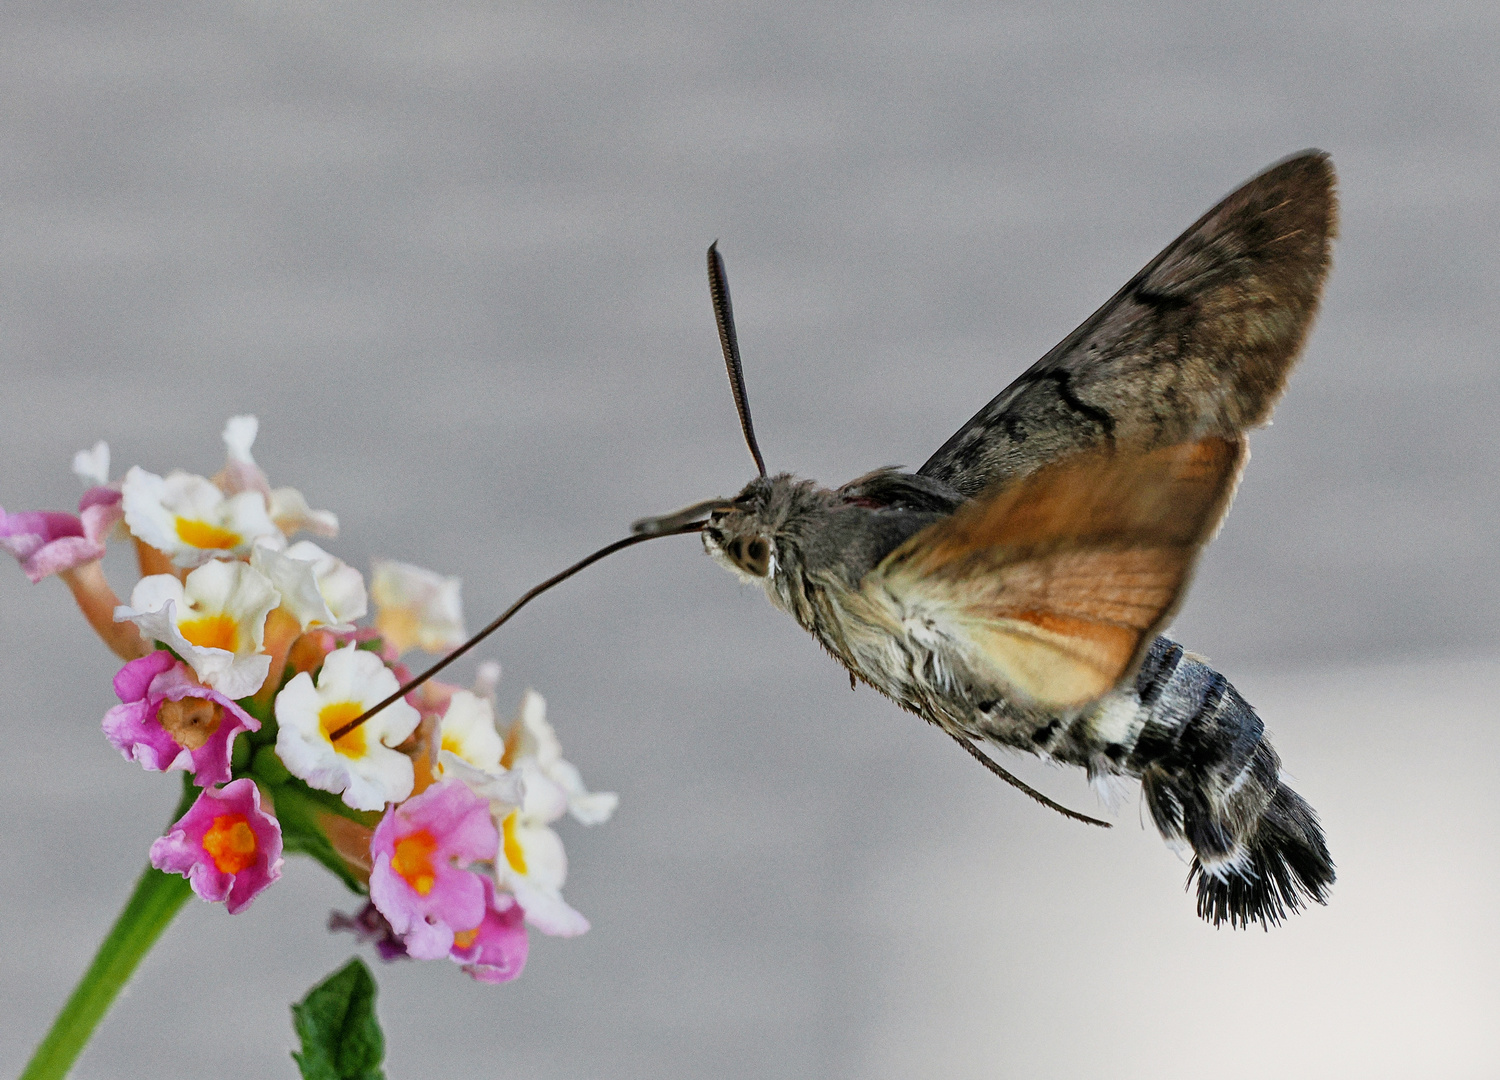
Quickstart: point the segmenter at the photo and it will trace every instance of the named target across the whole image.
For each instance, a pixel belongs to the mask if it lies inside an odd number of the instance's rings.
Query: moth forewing
[[[1334,169],[1326,154],[1313,150],[1289,158],[1252,179],[1200,218],[1077,328],[957,431],[918,471],[973,497],[995,482],[1022,475],[1074,452],[1106,444],[1168,445],[1212,435],[1230,438],[1267,420],[1308,333],[1331,262],[1337,215]]]
[[[1243,439],[1212,437],[1161,448],[1081,452],[1015,481],[997,485],[896,548],[875,570],[865,588],[881,590],[938,636],[950,639],[978,670],[1035,703],[1050,707],[1078,707],[1101,697],[1133,673],[1151,640],[1177,610],[1201,547],[1210,539],[1227,509],[1246,453]]]

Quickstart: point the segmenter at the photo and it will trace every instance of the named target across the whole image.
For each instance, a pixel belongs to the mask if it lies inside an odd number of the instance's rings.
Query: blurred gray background
[[[1330,903],[1269,934],[1214,931],[1194,918],[1182,860],[1162,845],[1126,789],[1107,833],[1062,820],[994,781],[935,732],[844,677],[796,627],[678,538],[619,555],[534,605],[485,650],[505,664],[504,706],[534,685],[586,779],[623,800],[607,827],[561,826],[574,866],[566,895],[595,925],[582,940],[534,939],[530,967],[517,984],[482,988],[445,962],[380,969],[391,1077],[1480,1077],[1500,1072],[1500,861],[1494,790],[1500,775],[1500,599],[1497,405],[1500,7],[1490,4],[815,5],[796,11],[701,5],[265,4],[6,4],[0,16],[0,505],[72,508],[71,453],[106,438],[116,465],[214,472],[228,415],[259,415],[258,461],[344,521],[333,550],[359,567],[381,554],[462,576],[470,626],[639,517],[736,490],[751,474],[721,369],[702,264],[715,237],[728,259],[755,417],[769,465],[838,483],[879,464],[913,465],[1220,196],[1268,164],[1307,145],[1329,149],[1341,174],[1342,232],[1323,316],[1176,627],[1258,706],[1299,789],[1321,811],[1341,876]],[[54,580],[35,586],[0,566],[4,752],[0,765],[0,1072],[17,1072],[110,923],[175,800],[176,783],[125,764],[98,733],[115,666]],[[301,860],[243,916],[195,902],[169,931],[78,1066],[77,1076],[291,1077],[289,1004],[355,948],[322,930],[328,909],[355,905],[321,869]],[[1101,807],[1079,776],[1017,760],[1021,774],[1085,811]],[[107,564],[122,594],[134,580],[118,552]]]

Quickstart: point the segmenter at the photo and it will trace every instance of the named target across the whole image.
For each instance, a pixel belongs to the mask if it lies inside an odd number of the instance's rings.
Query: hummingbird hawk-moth
[[[767,476],[753,439],[722,265],[710,250],[710,273],[735,400],[761,475],[709,514],[701,536],[710,556],[743,579],[757,583],[851,673],[977,753],[976,742],[1030,752],[1098,774],[1138,777],[1154,822],[1166,838],[1192,845],[1200,914],[1216,924],[1274,923],[1309,899],[1322,902],[1334,875],[1316,815],[1280,778],[1279,762],[1254,711],[1224,677],[1161,633],[1180,605],[1198,554],[1222,523],[1247,455],[1245,431],[1266,421],[1306,337],[1330,263],[1336,216],[1333,169],[1325,154],[1309,152],[1290,158],[1249,181],[1203,216],[1072,333],[985,406],[914,473],[882,468],[831,490],[787,474]]]
[[[425,679],[491,632],[534,596],[612,551],[654,536],[700,532],[706,552],[793,617],[857,680],[940,728],[999,776],[1074,817],[1009,774],[980,749],[983,744],[1025,751],[1099,775],[1138,778],[1152,819],[1166,840],[1191,845],[1198,914],[1217,925],[1275,924],[1308,901],[1324,902],[1335,875],[1316,814],[1281,778],[1279,759],[1254,711],[1223,676],[1162,633],[1181,603],[1198,555],[1223,521],[1247,456],[1246,431],[1267,421],[1316,313],[1336,228],[1335,175],[1327,155],[1310,150],[1274,165],[1225,198],[1157,256],[1090,317],[964,424],[916,473],[882,468],[831,489],[789,474],[768,475],[753,433],[723,263],[714,245],[707,253],[711,291],[735,405],[759,473],[739,494],[636,523],[633,536],[612,544],[532,590]]]

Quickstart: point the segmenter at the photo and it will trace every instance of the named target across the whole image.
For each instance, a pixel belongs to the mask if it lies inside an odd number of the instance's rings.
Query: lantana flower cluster
[[[409,564],[376,560],[369,586],[360,572],[299,533],[334,539],[339,521],[291,488],[272,488],[251,454],[258,424],[244,415],[225,426],[226,465],[211,478],[176,470],[162,477],[137,467],[111,483],[107,445],[78,453],[72,468],[87,486],[76,513],[0,511],[0,547],[14,555],[33,582],[55,575],[68,585],[89,623],[125,664],[113,679],[118,703],[103,717],[104,736],[128,759],[151,771],[181,770],[195,799],[149,851],[153,867],[186,876],[197,895],[237,913],[280,877],[285,851],[312,855],[369,900],[362,911],[329,920],[375,944],[384,958],[452,959],[479,981],[502,982],[518,976],[526,960],[528,925],[553,936],[585,933],[589,922],[562,898],[568,860],[553,825],[566,814],[587,825],[607,821],[618,801],[612,793],[590,793],[563,753],[540,696],[528,690],[513,721],[501,732],[493,708],[500,666],[482,663],[472,688],[430,681],[349,730],[348,724],[397,691],[411,676],[399,659],[409,648],[445,653],[465,640],[458,581]],[[142,575],[123,604],[110,587],[101,560],[110,541],[133,543]]]

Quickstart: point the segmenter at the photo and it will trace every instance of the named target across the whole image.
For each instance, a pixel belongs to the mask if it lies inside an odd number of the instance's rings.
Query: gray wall
[[[574,866],[567,895],[596,925],[579,941],[537,939],[520,983],[480,988],[445,963],[380,970],[392,1076],[673,1077],[1114,1077],[1492,1075],[1498,1066],[1495,789],[1500,648],[1497,471],[1497,9],[1492,4],[821,5],[793,14],[717,5],[8,5],[0,13],[0,503],[12,510],[70,504],[72,451],[105,437],[123,467],[216,469],[227,415],[258,413],[262,465],[344,520],[334,551],[359,566],[382,554],[463,576],[470,624],[640,516],[737,489],[750,475],[718,359],[701,258],[716,237],[728,259],[759,434],[770,464],[836,483],[882,463],[914,464],[1219,196],[1273,160],[1311,144],[1330,150],[1340,171],[1344,229],[1322,319],[1176,628],[1257,703],[1299,788],[1322,813],[1341,875],[1330,904],[1270,934],[1215,932],[1193,918],[1181,863],[1141,821],[1135,790],[1122,791],[1109,833],[1062,821],[993,781],[933,731],[847,680],[796,628],[678,539],[622,554],[534,606],[487,649],[507,667],[502,702],[535,685],[585,777],[623,798],[609,826],[563,828]],[[84,631],[63,588],[0,566],[4,754],[0,766],[0,1071],[17,1071],[107,927],[174,801],[176,783],[125,765],[98,733],[114,663]],[[299,862],[243,916],[195,903],[172,928],[79,1066],[78,1076],[292,1076],[287,1004],[352,950],[321,929],[341,890],[314,865]],[[1018,761],[1022,774],[1083,809],[1100,805],[1075,776]]]

